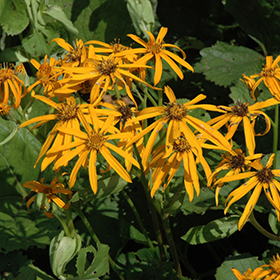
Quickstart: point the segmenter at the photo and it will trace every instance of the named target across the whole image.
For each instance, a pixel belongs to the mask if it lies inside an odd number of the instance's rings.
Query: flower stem
[[[151,249],[157,258],[157,255],[154,247],[150,238],[149,237],[147,232],[144,226],[140,216],[133,202],[124,190],[121,191],[121,192],[130,206],[134,214],[141,229]]]
[[[172,232],[170,227],[169,214],[164,214],[162,210],[162,220],[165,232],[166,237],[169,245],[170,251],[174,265],[174,267],[178,276],[181,277],[183,276],[180,264],[175,242],[173,238]]]
[[[58,220],[61,224],[65,233],[67,237],[73,238],[73,236],[71,234],[66,222],[65,221],[60,215],[55,212],[55,213],[52,214],[58,219]]]
[[[274,240],[280,241],[280,237],[277,236],[271,233],[266,230],[259,224],[255,218],[254,213],[253,215],[253,211],[252,211],[249,217],[249,219],[248,219],[251,224],[261,233],[268,238]]]
[[[99,239],[95,233],[88,220],[84,214],[79,207],[75,207],[74,206],[75,210],[83,222],[86,227],[92,238],[95,242],[96,244],[100,244],[101,243]],[[110,256],[108,256],[109,262],[112,268],[116,273],[121,280],[125,280],[125,279],[119,270],[116,266],[115,262],[113,260]]]
[[[165,262],[166,260],[166,256],[163,244],[163,240],[162,235],[160,229],[157,211],[155,207],[148,191],[148,181],[145,176],[144,173],[143,167],[141,162],[141,158],[138,152],[136,145],[134,143],[133,148],[140,166],[141,170],[140,180],[144,189],[148,203],[152,218],[154,230],[158,244],[159,249],[160,253],[160,257],[161,261]]]

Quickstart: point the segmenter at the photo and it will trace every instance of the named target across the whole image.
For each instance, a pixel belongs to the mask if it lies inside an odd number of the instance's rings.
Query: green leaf
[[[97,252],[96,250],[93,246],[89,246],[85,248],[82,248],[79,253],[76,264],[77,270],[77,272],[80,278],[78,279],[86,279],[90,280],[97,279],[101,276],[109,272],[109,247],[110,246],[99,243],[101,244],[98,244],[98,248]],[[92,253],[94,254],[94,258],[89,267],[86,267],[86,259],[87,253]]]
[[[189,201],[189,198],[187,194],[186,195],[182,206],[181,209],[185,215],[187,215],[191,213],[203,214],[206,210],[214,206],[215,206],[215,196],[213,192],[208,188],[201,188],[201,190],[199,196],[194,196],[194,198],[192,202]]]
[[[46,55],[47,54],[49,54],[52,47],[46,43],[45,37],[41,34],[43,33],[36,32],[30,36],[23,39],[22,42],[23,47],[27,53],[28,52],[31,56],[32,57],[42,57]]]
[[[279,236],[280,229],[280,225],[278,221],[276,212],[273,208],[271,212],[269,215],[269,224],[273,232],[278,236]]]
[[[238,230],[238,221],[240,217],[239,216],[231,215],[233,216],[226,217],[212,221],[206,225],[192,227],[185,235],[181,237],[181,238],[189,243],[189,244],[193,245],[202,244],[221,239],[228,237]]]
[[[248,48],[244,47],[237,46],[233,46],[223,42],[218,42],[214,46],[203,49],[200,53],[202,57],[201,61],[195,65],[195,72],[202,73],[204,74],[206,79],[211,81],[218,85],[226,87],[237,83],[242,76],[242,74],[253,74],[259,71],[261,64],[265,58],[258,53]]]
[[[231,269],[234,268],[238,270],[244,275],[244,272],[248,270],[250,268],[253,270],[262,265],[265,264],[263,261],[258,261],[258,257],[253,257],[249,254],[242,254],[244,255],[239,255],[228,257],[217,270],[217,273],[215,274],[216,280],[226,280],[224,279],[231,280],[235,280],[237,279],[235,275],[233,273]]]
[[[0,198],[0,240],[0,248],[4,248],[6,253],[16,250],[22,249],[26,250],[31,246],[37,246],[43,248],[50,243],[50,239],[49,234],[44,228],[43,223],[41,230],[38,226],[35,221],[32,220],[33,217],[28,212],[25,206],[22,206],[23,203],[22,198],[14,196],[5,196]],[[45,220],[47,219],[45,216]]]
[[[153,33],[155,25],[155,21],[153,9],[150,1],[148,0],[137,0],[139,1],[131,0],[127,0],[127,8],[137,34],[140,35],[143,33],[145,38],[149,38],[148,34],[144,31],[149,31]]]
[[[50,262],[52,269],[53,273],[58,277],[63,276],[65,269],[66,265],[73,259],[76,254],[80,251],[81,247],[81,237],[77,234],[72,238],[65,236],[64,235],[64,231],[60,231],[62,232],[57,236],[53,238],[50,244]]]
[[[2,192],[2,196],[14,194],[18,195],[19,193],[25,196],[28,193],[24,187],[22,187],[22,184],[30,180],[37,180],[39,173],[39,167],[34,169],[34,165],[35,163],[42,145],[35,137],[32,133],[31,133],[25,128],[20,128],[15,136],[9,142],[4,145],[0,147],[0,170],[2,182],[2,186],[1,190]],[[11,121],[6,121],[0,118],[0,125],[1,129],[0,142],[4,141],[13,131],[15,127],[15,123]]]
[[[19,274],[14,278],[10,278],[9,276],[8,280],[12,279],[17,280],[33,279],[40,280],[55,280],[55,278],[54,278],[49,275],[48,275],[43,271],[37,267],[32,264],[30,264],[26,266],[23,266],[20,270]]]
[[[48,15],[64,24],[67,30],[72,33],[76,35],[80,34],[79,33],[79,31],[75,28],[73,24],[67,17],[62,8],[62,7],[55,5],[50,5],[46,11],[45,9],[43,13]]]
[[[0,7],[0,16],[0,23],[4,30],[7,34],[12,36],[17,35],[25,30],[26,28],[29,24],[29,20],[26,13],[26,8],[25,4],[23,0],[15,0],[11,1],[7,1],[1,2]]]
[[[249,102],[250,104],[254,104],[255,102],[253,98],[251,97],[248,89],[246,85],[246,84],[239,80],[236,84],[235,86],[230,87],[231,92],[229,95],[231,99],[235,102],[238,100],[238,101],[245,102]],[[263,82],[258,86],[259,91],[260,89],[260,94],[258,98],[257,96],[257,101],[259,102],[264,101],[268,99],[273,97],[270,92],[267,88]]]

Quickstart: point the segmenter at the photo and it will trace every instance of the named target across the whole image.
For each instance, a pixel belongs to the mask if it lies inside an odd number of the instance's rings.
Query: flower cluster
[[[135,48],[122,45],[117,39],[111,44],[93,40],[83,43],[80,39],[72,46],[59,37],[51,41],[65,49],[65,53],[58,59],[45,57],[41,64],[32,58],[31,62],[37,70],[37,81],[27,88],[33,98],[50,106],[49,113],[26,121],[19,127],[29,126],[36,123],[31,129],[35,129],[49,122],[54,124],[43,145],[35,165],[41,161],[41,172],[51,165],[55,173],[68,167],[70,162],[75,162],[71,170],[68,185],[70,189],[75,186],[80,168],[88,170],[90,186],[95,195],[98,191],[98,175],[112,168],[121,178],[130,183],[135,176],[147,176],[149,182],[147,187],[153,197],[158,190],[164,191],[171,183],[179,169],[183,170],[183,182],[190,201],[201,192],[198,165],[202,166],[208,187],[216,188],[215,195],[217,206],[219,199],[219,193],[224,184],[237,180],[249,179],[230,193],[226,201],[225,215],[231,205],[249,193],[251,194],[238,225],[240,231],[248,219],[262,191],[275,209],[280,221],[280,185],[276,178],[280,176],[280,170],[272,168],[274,157],[273,153],[265,165],[261,162],[263,154],[254,152],[257,150],[255,137],[267,134],[271,128],[271,119],[262,110],[270,106],[275,106],[280,102],[278,67],[279,57],[273,62],[271,57],[267,57],[266,64],[260,74],[248,76],[243,75],[244,81],[252,95],[262,80],[275,97],[262,102],[249,103],[240,101],[231,106],[204,104],[198,104],[207,97],[201,93],[190,101],[177,99],[172,89],[168,86],[157,88],[162,76],[163,68],[162,59],[183,79],[182,66],[191,71],[192,67],[186,60],[186,55],[178,46],[163,42],[168,29],[162,26],[156,38],[148,31],[149,41],[147,42],[132,34],[127,35],[143,47]],[[1,103],[7,104],[12,92],[15,100],[14,107],[18,107],[22,96],[26,93],[24,84],[15,77],[15,71],[6,66],[6,76],[1,73]],[[205,154],[208,149],[223,151],[222,160],[213,172]],[[245,149],[233,149],[234,138],[238,129],[243,128],[245,139]],[[197,109],[203,109],[220,115],[204,122],[194,115]],[[154,98],[144,89],[144,96],[136,89],[138,85],[158,92],[158,97]],[[260,119],[264,120],[266,125],[263,132],[255,133],[255,126]],[[104,97],[108,92],[117,99],[114,103],[105,102]],[[44,88],[43,95],[34,93],[40,84]],[[153,73],[153,86],[148,81],[148,70]],[[180,50],[181,57],[166,48]],[[228,170],[224,177],[220,175],[222,170]],[[168,101],[163,104],[163,91]],[[127,96],[130,102],[122,100],[123,95]],[[152,106],[147,106],[147,98],[152,102]],[[45,188],[41,190],[35,183],[38,192],[44,192]],[[142,103],[138,104],[135,92]]]

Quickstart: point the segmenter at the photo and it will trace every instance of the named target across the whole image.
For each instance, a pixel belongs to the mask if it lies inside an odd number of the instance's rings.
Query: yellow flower
[[[202,156],[202,151],[201,144],[189,126],[189,125],[198,131],[204,134],[207,139],[218,146],[222,150],[230,151],[231,149],[230,145],[226,139],[221,134],[206,123],[188,114],[189,111],[198,107],[199,106],[194,104],[206,98],[206,96],[201,94],[192,100],[183,104],[177,102],[174,93],[170,87],[166,86],[165,88],[165,92],[170,102],[165,106],[152,107],[143,109],[138,115],[136,119],[138,121],[154,117],[162,116],[141,132],[136,135],[127,145],[127,147],[131,145],[138,140],[151,131],[152,131],[147,143],[145,151],[142,158],[142,163],[145,170],[148,166],[148,160],[152,151],[153,146],[160,130],[162,130],[165,124],[168,124],[167,132],[165,137],[166,141],[166,153],[165,157],[170,156],[173,151],[174,141],[180,137],[182,133],[193,148],[197,150],[198,154]],[[204,106],[198,105],[202,108]]]
[[[80,125],[77,113],[78,108],[86,109],[87,104],[77,105],[74,97],[68,97],[65,102],[56,103],[48,98],[44,96],[37,95],[33,95],[33,99],[34,98],[43,102],[47,104],[57,110],[55,113],[43,116],[39,116],[27,121],[20,125],[20,128],[38,122],[32,129],[36,128],[50,121],[56,120],[56,123],[50,132],[42,147],[37,160],[34,167],[38,164],[39,161],[42,157],[48,150],[52,143],[53,143],[52,147],[59,147],[62,145],[67,144],[72,142],[72,138],[67,134],[58,131],[58,127],[65,127],[71,129],[80,130]],[[57,160],[63,153],[45,157],[41,165],[41,171],[45,170],[48,165],[52,162]]]
[[[229,123],[228,127],[228,131],[225,137],[227,140],[232,139],[240,123],[243,122],[246,145],[250,156],[254,154],[256,144],[255,143],[255,136],[261,136],[265,134],[270,130],[271,124],[269,117],[265,113],[261,111],[261,109],[278,104],[279,102],[273,98],[272,98],[262,102],[257,102],[253,105],[243,102],[236,102],[234,106],[217,106],[209,105],[205,108],[209,110],[222,109],[226,113],[213,119],[206,123],[213,126],[213,128],[218,129],[225,125]],[[264,132],[255,135],[254,127],[257,116],[262,116],[266,123],[266,128]]]
[[[87,57],[87,50],[83,43],[84,42],[80,39],[81,40],[76,39],[76,43],[74,43],[74,47],[73,47],[63,39],[61,38],[55,38],[49,43],[55,42],[60,46],[66,50],[68,52],[63,59],[59,62],[60,66],[67,65],[67,66],[76,67],[80,65],[84,62]]]
[[[254,159],[261,158],[263,154],[256,154],[252,156],[245,156],[245,152],[244,154],[241,149],[236,149],[232,151],[234,152],[226,152],[226,154],[222,155],[223,159],[218,165],[208,180],[208,186],[211,186],[212,181],[216,181],[216,177],[217,175],[220,171],[230,169],[223,177],[235,175],[250,169],[249,163],[250,165]],[[220,184],[216,186],[215,197],[217,207],[218,205],[218,196],[223,184]]]
[[[185,61],[186,56],[183,50],[173,44],[166,44],[163,40],[168,30],[169,29],[162,26],[156,39],[154,38],[153,34],[146,30],[149,36],[149,42],[144,41],[136,35],[130,34],[126,35],[132,39],[143,46],[145,48],[140,48],[123,51],[119,55],[144,54],[144,56],[139,59],[136,63],[142,65],[140,64],[146,65],[147,61],[154,59],[155,61],[155,66],[154,85],[157,85],[161,78],[162,74],[162,68],[163,68],[161,59],[165,60],[181,79],[183,79],[183,74],[182,72],[175,62],[180,64],[193,72],[194,71],[191,65]],[[183,55],[183,59],[171,52],[165,49],[168,47],[175,48],[181,51],[182,55]]]
[[[34,67],[38,70],[36,74],[37,78],[37,81],[33,84],[28,87],[27,92],[29,92],[36,86],[40,84],[44,87],[44,93],[49,96],[52,97],[54,96],[53,93],[55,89],[60,87],[60,85],[57,81],[58,78],[62,73],[61,69],[60,72],[57,67],[56,69],[57,62],[54,57],[50,57],[49,62],[48,61],[48,57],[47,54],[44,58],[44,62],[41,64],[34,59],[31,59],[30,61]]]
[[[275,209],[279,220],[280,220],[280,198],[279,194],[280,188],[280,183],[274,177],[280,177],[280,170],[272,170],[271,167],[273,163],[274,158],[275,154],[272,154],[267,162],[265,167],[260,163],[260,159],[256,159],[250,166],[257,170],[253,171],[245,172],[241,173],[230,176],[226,176],[216,181],[215,185],[223,184],[228,182],[250,178],[249,180],[233,191],[229,195],[226,201],[227,205],[224,212],[226,214],[229,208],[232,204],[240,199],[253,189],[253,191],[249,200],[239,221],[238,226],[239,230],[241,230],[247,220],[253,209],[256,204],[259,197],[262,189],[263,189],[266,196]]]
[[[273,96],[279,101],[280,101],[280,69],[278,64],[280,60],[280,55],[273,61],[273,56],[266,56],[266,63],[263,67],[262,70],[259,74],[251,75],[250,74],[250,78],[259,78],[253,86],[251,94],[255,101],[256,99],[254,93],[255,90],[259,84],[263,81]]]
[[[266,276],[265,280],[279,280],[280,278],[280,258],[278,253],[277,252],[276,256],[273,256],[273,260],[270,260],[270,264],[260,266],[263,268],[269,268],[269,269],[262,271],[264,272],[260,275],[263,277]]]
[[[9,114],[11,108],[8,104],[0,103],[0,115],[4,116],[5,115]]]
[[[92,106],[89,106],[90,117],[93,124],[93,129],[88,123],[81,110],[78,110],[78,115],[86,131],[85,133],[79,130],[63,127],[58,128],[60,132],[76,137],[75,141],[71,143],[57,147],[52,148],[47,154],[56,154],[66,150],[73,149],[61,157],[54,165],[54,170],[64,165],[73,158],[79,155],[79,157],[70,175],[69,183],[69,187],[72,188],[76,181],[77,173],[82,165],[85,169],[88,165],[89,171],[89,178],[92,190],[95,194],[97,191],[97,177],[96,166],[97,154],[99,153],[104,157],[107,162],[122,178],[128,182],[132,182],[129,175],[117,159],[111,154],[110,149],[128,160],[137,167],[139,168],[138,162],[126,152],[112,144],[108,141],[115,139],[125,139],[131,137],[131,133],[118,133],[116,129],[112,125],[114,118],[112,115],[108,117],[105,123],[100,126],[100,120],[98,120],[96,113]],[[109,132],[116,132],[110,135],[105,135]]]
[[[117,100],[117,106],[106,102],[101,102],[100,105],[106,107],[101,109],[96,109],[96,113],[101,116],[107,116],[99,119],[104,119],[111,115],[115,116],[115,123],[119,125],[120,132],[128,132],[132,133],[131,138],[135,136],[136,134],[141,132],[142,130],[141,124],[136,120],[135,115],[138,112],[135,107],[128,106],[123,100]],[[142,156],[144,151],[143,139],[139,139],[135,144],[138,150],[139,155]],[[120,147],[125,147],[127,143],[130,139],[120,140],[117,146]],[[125,159],[126,168],[129,172],[133,164],[129,160]],[[124,150],[133,157],[133,146],[131,146]]]
[[[21,102],[21,98],[25,97],[26,91],[26,90],[24,82],[17,77],[16,74],[18,73],[16,69],[13,64],[4,63],[3,65],[0,65],[0,102],[7,105],[10,98],[14,104],[13,105],[14,109],[18,108]],[[14,96],[14,100],[13,102],[13,98]]]
[[[84,63],[84,67],[62,67],[66,72],[71,75],[71,80],[62,88],[56,91],[57,94],[68,94],[79,90],[83,90],[86,83],[86,88],[90,89],[90,103],[93,104],[98,103],[104,96],[108,89],[114,89],[115,84],[119,81],[125,88],[128,95],[130,99],[134,102],[135,106],[138,106],[131,92],[130,87],[125,79],[126,78],[132,79],[155,89],[159,89],[151,86],[130,72],[124,69],[128,68],[143,67],[150,67],[145,65],[125,64],[122,63],[122,58],[116,57],[113,53],[108,56],[99,56],[95,55],[94,50],[92,46],[90,46],[89,51],[89,57]]]
[[[66,204],[63,200],[59,198],[56,194],[63,193],[63,194],[72,195],[72,191],[67,189],[66,190],[64,186],[62,183],[58,183],[58,181],[57,177],[54,177],[49,186],[43,183],[44,179],[43,177],[40,181],[41,182],[33,181],[29,181],[23,184],[24,187],[28,188],[37,193],[41,193],[45,194],[48,202],[51,203],[52,201],[60,207],[65,209],[69,208],[70,204],[70,203]],[[27,207],[30,214],[29,205],[34,201],[35,197],[36,196],[34,196],[27,201]]]
[[[210,168],[207,163],[203,156],[199,155],[195,147],[191,146],[185,136],[182,133],[178,138],[174,140],[173,147],[173,152],[170,157],[166,158],[165,153],[165,149],[164,145],[159,146],[154,152],[149,167],[155,167],[152,174],[152,185],[151,196],[153,197],[155,193],[159,188],[164,181],[168,174],[169,174],[167,181],[163,187],[164,191],[176,173],[182,161],[184,165],[184,184],[187,192],[189,196],[189,200],[192,201],[194,194],[193,188],[195,189],[198,197],[200,190],[200,186],[196,163],[200,162],[204,169],[207,178],[210,176],[211,172]]]
[[[237,269],[233,268],[232,267],[232,271],[237,278],[239,280],[261,280],[261,276],[260,278],[259,276],[262,271],[262,268],[258,267],[260,268],[256,268],[253,272],[250,268],[248,270],[244,272],[244,277]]]

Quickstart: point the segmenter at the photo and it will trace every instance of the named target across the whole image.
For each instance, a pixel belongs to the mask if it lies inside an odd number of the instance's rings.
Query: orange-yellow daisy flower
[[[266,277],[263,279],[268,280],[279,280],[280,278],[280,258],[278,253],[277,252],[276,256],[273,256],[273,260],[270,260],[270,264],[260,266],[262,267],[260,268],[269,268],[264,270],[263,271],[261,274],[262,277]]]
[[[21,98],[25,97],[26,91],[25,85],[23,81],[17,77],[17,72],[15,67],[11,64],[4,63],[3,65],[0,65],[0,102],[4,104],[8,104],[9,99],[11,99],[14,109],[18,108],[21,102]],[[13,102],[13,98],[14,96],[14,100]]]
[[[170,157],[166,158],[165,155],[165,149],[164,145],[159,146],[153,153],[151,162],[149,163],[149,167],[154,168],[152,175],[152,185],[151,196],[153,197],[155,193],[163,183],[168,174],[169,174],[167,181],[163,187],[164,191],[176,173],[182,161],[184,166],[184,184],[187,192],[189,196],[189,200],[192,201],[194,196],[194,188],[198,197],[200,191],[200,187],[198,173],[196,164],[200,162],[205,172],[207,178],[211,175],[211,171],[209,166],[204,157],[199,155],[195,147],[192,147],[186,138],[182,133],[178,138],[174,140],[173,148],[173,152]]]
[[[136,119],[138,121],[154,117],[162,116],[155,121],[141,132],[136,135],[127,145],[128,146],[132,145],[136,141],[137,141],[146,134],[152,131],[147,143],[145,151],[142,158],[142,163],[145,170],[148,166],[148,160],[152,151],[154,143],[158,135],[159,131],[163,128],[165,124],[168,124],[167,133],[165,138],[166,140],[166,157],[170,156],[173,151],[174,141],[180,137],[182,133],[193,148],[197,150],[198,154],[202,155],[202,151],[201,144],[189,126],[202,133],[206,136],[207,139],[216,145],[222,150],[230,151],[231,149],[229,142],[223,137],[221,133],[214,129],[206,123],[192,116],[187,112],[198,107],[196,103],[206,98],[206,96],[201,94],[192,100],[183,104],[178,103],[174,93],[170,87],[166,86],[165,88],[165,92],[170,102],[165,106],[152,107],[143,109],[138,115]]]
[[[233,191],[229,195],[226,201],[227,205],[224,211],[225,215],[232,204],[240,199],[253,189],[253,191],[250,198],[247,203],[243,213],[239,221],[238,226],[239,230],[241,230],[248,218],[256,204],[259,197],[262,189],[263,189],[266,196],[275,209],[278,217],[278,221],[280,221],[280,198],[279,194],[280,188],[280,183],[274,177],[280,177],[280,170],[272,170],[271,167],[273,163],[274,158],[275,154],[272,154],[267,162],[266,166],[264,166],[260,163],[260,159],[256,159],[250,166],[257,170],[255,171],[244,172],[230,176],[226,176],[216,181],[215,185],[223,184],[228,182],[250,178],[249,180]]]
[[[261,72],[257,74],[251,75],[250,74],[250,78],[259,78],[253,86],[251,93],[252,97],[256,100],[254,93],[255,90],[259,84],[263,81],[273,96],[279,101],[280,101],[280,69],[279,67],[280,55],[273,61],[273,56],[266,56],[266,63],[263,67]]]
[[[229,123],[228,127],[228,131],[225,137],[227,140],[232,139],[240,123],[243,122],[246,145],[249,155],[253,155],[255,150],[255,136],[261,136],[265,134],[270,130],[271,124],[269,117],[265,113],[261,111],[264,108],[275,105],[279,103],[276,99],[272,98],[262,102],[257,102],[253,105],[243,102],[236,102],[234,106],[222,106],[207,105],[209,106],[204,108],[207,110],[211,110],[211,106],[212,106],[213,110],[219,109],[219,110],[223,109],[226,113],[213,119],[206,123],[213,126],[213,128],[218,129],[225,125]],[[263,117],[266,123],[266,129],[261,133],[256,134],[254,129],[256,118],[260,116]]]
[[[72,191],[67,189],[66,190],[64,186],[62,183],[58,183],[58,181],[57,177],[54,177],[49,186],[43,183],[44,179],[43,177],[40,181],[41,182],[33,181],[29,181],[23,184],[24,187],[28,188],[37,193],[42,193],[47,196],[46,197],[48,202],[51,203],[52,201],[61,208],[68,209],[71,203],[65,204],[65,202],[56,195],[60,193],[68,195],[72,195]],[[35,197],[34,195],[33,197],[28,200],[27,203],[28,212],[30,213],[29,207],[32,202],[34,201]]]
[[[208,186],[211,186],[212,182],[212,181],[216,182],[216,177],[220,171],[230,169],[223,177],[235,175],[250,169],[249,163],[250,164],[251,164],[253,159],[254,160],[262,157],[262,154],[256,154],[252,156],[247,156],[247,158],[241,149],[236,149],[231,152],[226,152],[226,154],[224,155],[220,155],[224,158],[223,159],[218,165],[214,171],[211,175],[208,180]],[[223,184],[220,184],[216,186],[215,197],[217,207],[218,205],[218,196]]]
[[[117,104],[115,105],[105,102],[101,102],[100,105],[103,106],[102,109],[96,109],[96,113],[101,116],[101,119],[105,119],[102,116],[106,116],[106,118],[112,114],[115,118],[115,123],[119,125],[120,132],[128,132],[132,133],[131,138],[142,131],[142,127],[138,120],[137,122],[135,116],[138,112],[136,108],[128,105],[122,100],[117,100]],[[143,139],[139,139],[135,144],[137,149],[140,156],[142,156],[144,151]],[[117,146],[120,147],[125,147],[127,143],[130,139],[120,140]],[[125,165],[127,170],[130,171],[132,164],[129,160],[125,159]],[[133,146],[131,146],[124,150],[133,157]]]
[[[20,125],[20,128],[27,126],[34,123],[40,122],[34,126],[33,129],[38,127],[50,121],[56,120],[56,123],[50,132],[45,142],[42,147],[37,160],[34,167],[38,164],[39,161],[48,150],[50,146],[55,147],[70,143],[72,142],[72,137],[62,132],[58,131],[58,128],[62,126],[71,129],[80,130],[80,124],[77,113],[78,108],[86,109],[88,105],[86,104],[76,104],[74,97],[69,97],[64,102],[57,103],[44,96],[37,95],[33,95],[33,99],[34,98],[43,102],[47,104],[56,110],[54,113],[46,115],[33,118],[27,121]],[[45,170],[48,165],[52,162],[57,160],[64,153],[58,153],[54,155],[49,155],[45,157],[41,165],[41,171]]]
[[[58,77],[62,74],[62,71],[57,68],[56,69],[57,62],[55,58],[51,56],[48,63],[48,56],[46,55],[42,64],[41,64],[34,59],[31,59],[30,61],[34,67],[38,70],[36,74],[37,78],[37,81],[28,87],[27,92],[29,92],[35,87],[41,83],[44,88],[44,94],[48,95],[53,98],[53,93],[55,89],[60,87],[60,83],[57,82]]]
[[[180,79],[183,79],[183,74],[182,72],[175,62],[180,64],[193,72],[193,68],[190,64],[185,61],[186,56],[184,51],[178,47],[173,44],[166,44],[163,40],[167,33],[168,28],[162,26],[156,39],[154,38],[153,34],[146,30],[149,36],[149,42],[144,41],[136,35],[130,34],[126,35],[132,39],[143,46],[145,48],[138,48],[124,51],[118,54],[120,55],[141,54],[145,55],[139,59],[136,63],[146,65],[147,61],[154,59],[155,61],[155,66],[154,85],[157,85],[161,78],[163,65],[162,64],[162,59],[166,61],[176,73]],[[182,55],[183,55],[183,59],[178,56],[170,51],[166,50],[167,47],[175,48],[181,51]]]
[[[95,194],[97,191],[97,177],[96,166],[97,154],[99,153],[104,157],[107,162],[122,178],[128,182],[132,182],[130,176],[117,159],[111,154],[110,149],[130,161],[134,165],[139,168],[138,162],[130,155],[121,149],[109,142],[110,140],[117,139],[125,139],[131,137],[131,133],[117,133],[106,135],[112,129],[112,125],[114,118],[112,115],[108,117],[105,123],[100,128],[100,122],[92,106],[89,106],[90,117],[93,124],[93,128],[88,123],[81,110],[78,110],[78,116],[86,131],[85,133],[79,130],[62,127],[58,128],[60,132],[76,137],[75,141],[71,143],[57,147],[52,148],[47,154],[54,154],[66,150],[73,149],[61,157],[54,165],[54,170],[62,166],[73,158],[79,155],[79,157],[70,175],[69,183],[69,187],[72,188],[76,181],[77,173],[82,165],[85,169],[88,165],[89,171],[89,178],[92,190]],[[88,155],[89,157],[89,165],[88,162]]]
[[[85,83],[89,85],[91,89],[90,94],[90,103],[93,104],[100,101],[106,93],[108,89],[114,89],[115,83],[120,82],[124,86],[129,97],[134,102],[135,106],[138,106],[131,92],[130,87],[125,78],[129,78],[144,84],[150,87],[154,88],[127,70],[124,69],[128,68],[127,69],[139,67],[148,67],[150,66],[131,64],[122,64],[122,57],[116,57],[113,53],[108,56],[97,56],[93,53],[94,51],[91,47],[89,50],[89,56],[90,58],[86,60],[84,64],[87,67],[62,67],[66,72],[71,75],[71,80],[61,89],[56,91],[57,94],[69,93],[84,89],[83,88]]]
[[[68,52],[63,59],[59,62],[60,66],[67,66],[76,67],[80,65],[86,60],[87,56],[87,49],[84,45],[83,41],[80,39],[81,40],[76,39],[76,43],[74,43],[74,47],[72,46],[63,39],[61,38],[56,38],[49,42],[51,43],[55,42],[60,46],[66,50]]]
[[[0,115],[4,116],[5,115],[9,114],[9,113],[11,109],[11,108],[8,104],[2,103],[0,103]]]
[[[259,276],[262,271],[262,268],[261,267],[257,268],[256,268],[253,272],[251,268],[244,272],[244,275],[241,274],[237,269],[233,268],[232,267],[232,271],[237,278],[239,280],[261,280],[261,277]]]

